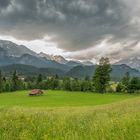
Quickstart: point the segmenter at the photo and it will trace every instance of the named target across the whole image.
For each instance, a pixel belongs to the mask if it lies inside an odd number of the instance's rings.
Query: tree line
[[[140,78],[136,77],[130,77],[130,74],[127,72],[124,77],[123,77],[121,82],[119,83],[118,84],[116,88],[116,92],[131,93],[135,93],[136,91],[139,92],[140,90]]]
[[[130,77],[129,73],[127,72],[122,79],[122,81],[120,82],[112,82],[110,76],[111,70],[112,72],[111,66],[109,60],[109,58],[104,58],[104,57],[100,59],[99,64],[98,64],[92,79],[90,79],[87,75],[84,80],[78,79],[77,78],[63,77],[63,78],[56,75],[52,77],[45,77],[41,74],[40,74],[35,77],[28,77],[24,78],[19,76],[16,70],[15,70],[10,78],[4,77],[3,77],[1,71],[0,74],[0,92],[4,92],[20,90],[29,90],[37,88],[45,90],[47,89],[56,90],[78,91],[89,92],[96,92],[100,93],[113,92],[133,93],[140,90],[140,78],[136,77]]]

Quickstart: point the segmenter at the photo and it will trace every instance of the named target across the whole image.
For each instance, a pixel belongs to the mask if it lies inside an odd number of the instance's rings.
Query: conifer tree
[[[18,76],[16,70],[15,70],[12,77],[12,90],[15,91],[18,89],[18,83],[19,85],[18,80]]]
[[[2,81],[3,81],[2,78],[2,74],[0,70],[0,92],[2,92],[3,88],[3,86]]]
[[[99,64],[96,69],[95,72],[94,78],[92,79],[94,79],[95,91],[101,93],[107,92],[106,91],[106,89],[108,85],[111,78],[110,79],[111,68],[109,60],[109,58],[104,58],[103,56],[100,60]]]
[[[122,79],[122,83],[124,92],[128,92],[129,88],[130,76],[129,72],[126,72],[123,78]]]

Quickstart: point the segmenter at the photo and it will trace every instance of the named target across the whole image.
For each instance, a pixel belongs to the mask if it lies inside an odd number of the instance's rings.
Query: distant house
[[[33,89],[29,94],[29,96],[39,96],[43,94],[43,91],[39,89]]]

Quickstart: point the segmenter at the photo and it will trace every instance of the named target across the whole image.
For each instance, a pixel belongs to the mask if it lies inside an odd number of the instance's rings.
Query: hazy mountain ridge
[[[33,51],[29,49],[23,45],[18,45],[10,41],[2,40],[0,40],[0,48],[7,53],[5,55],[9,56],[18,57],[22,56],[24,54],[28,54],[36,56],[37,54]]]
[[[59,70],[61,69],[49,68],[38,68],[34,66],[29,65],[17,64],[14,64],[6,66],[1,66],[0,69],[1,70],[3,75],[6,76],[11,76],[14,71],[16,70],[19,76],[25,77],[28,76],[36,76],[36,75],[41,73],[42,75],[49,76],[55,76],[56,74],[60,76],[64,75],[65,71]]]
[[[140,72],[140,57],[130,57],[132,58],[125,59],[120,61],[116,63],[117,65],[124,64],[125,64],[131,67],[139,70]]]
[[[124,64],[122,65],[112,65],[111,68],[112,66],[112,70],[111,74],[112,80],[116,80],[117,81],[121,79],[125,74],[127,72],[131,73],[130,74],[130,76],[140,77],[140,73],[139,71],[128,66]],[[94,74],[96,67],[97,66],[77,66],[73,68],[67,73],[67,76],[75,78],[82,78],[82,79],[86,77],[87,76],[91,78]]]
[[[42,74],[45,76],[55,76],[56,74],[61,77],[65,77],[63,76],[70,77],[84,79],[88,76],[88,77],[92,79],[93,76],[96,68],[96,66],[77,66],[73,68],[67,72],[64,70],[63,70],[56,68],[39,68],[34,66],[18,64],[12,64],[14,65],[2,66],[1,65],[0,69],[5,76],[10,76],[13,72],[15,69],[19,75],[24,77],[29,76],[36,76],[36,75],[41,73]],[[138,70],[130,68],[129,66],[125,65],[113,65],[112,67],[112,71],[111,76],[112,80],[119,81],[120,81],[126,72],[129,72],[130,74],[130,76],[135,76],[140,77],[140,72]]]
[[[75,66],[79,65],[83,65],[82,63],[75,61],[69,61],[67,60],[63,57],[59,55],[52,55],[46,54],[42,52],[38,54],[32,51],[26,47],[22,45],[18,45],[10,41],[0,40],[0,64],[1,66],[5,65],[16,64],[20,64],[31,65],[42,68],[58,68],[62,70],[66,70],[66,71],[70,69]]]
[[[41,58],[27,54],[25,54],[20,57],[15,57],[11,56],[13,57],[9,56],[11,57],[7,56],[4,56],[0,57],[0,65],[3,66],[14,64],[19,64],[30,65],[40,68],[56,68],[67,71],[68,70],[71,68],[72,67],[70,67],[66,65],[61,64],[54,61],[48,60],[44,58]]]

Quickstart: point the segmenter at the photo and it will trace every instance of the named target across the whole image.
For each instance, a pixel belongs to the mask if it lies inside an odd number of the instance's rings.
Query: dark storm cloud
[[[139,0],[134,0],[132,4],[132,0],[0,0],[0,34],[10,35],[20,39],[28,40],[32,40],[42,38],[45,36],[50,36],[52,41],[56,42],[59,48],[70,51],[77,51],[88,48],[94,46],[99,43],[108,36],[112,36],[112,39],[110,39],[111,44],[116,44],[117,42],[124,43],[124,40],[128,41],[133,40],[137,41],[140,36],[139,31],[140,19],[139,15],[140,9]]]
[[[5,8],[10,4],[10,0],[0,0],[0,8]]]

